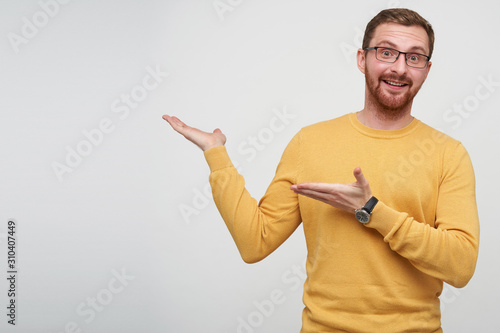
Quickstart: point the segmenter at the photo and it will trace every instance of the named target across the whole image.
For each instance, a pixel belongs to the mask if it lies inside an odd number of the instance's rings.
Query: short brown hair
[[[380,24],[389,23],[394,23],[409,26],[415,25],[420,26],[425,30],[428,36],[429,44],[429,57],[432,56],[434,44],[434,32],[431,24],[416,12],[409,9],[401,8],[395,8],[383,10],[378,14],[367,24],[363,40],[362,48],[366,49],[369,45],[375,30]]]

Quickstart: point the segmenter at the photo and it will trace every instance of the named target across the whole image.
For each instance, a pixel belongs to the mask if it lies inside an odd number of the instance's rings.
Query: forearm
[[[409,260],[419,270],[429,275],[437,278],[455,287],[462,287],[466,285],[474,273],[478,253],[479,229],[477,214],[465,214],[469,220],[458,223],[456,228],[445,228],[435,227],[415,220],[406,213],[398,212],[387,206],[383,202],[379,202],[373,212],[372,219],[366,226],[378,230],[392,250]]]
[[[244,261],[249,263],[261,260],[275,250],[278,246],[282,244],[297,227],[300,222],[297,218],[298,206],[290,202],[290,197],[283,196],[279,201],[279,195],[271,195],[270,192],[278,193],[283,188],[289,187],[285,181],[275,180],[259,205],[246,189],[244,179],[237,171],[231,162],[223,146],[205,151],[205,156],[212,172],[209,178],[212,189],[214,201],[233,238]],[[286,193],[291,192],[288,188]]]

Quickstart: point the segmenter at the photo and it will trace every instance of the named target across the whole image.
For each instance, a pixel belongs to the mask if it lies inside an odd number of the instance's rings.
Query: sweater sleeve
[[[205,157],[210,167],[211,172],[209,178],[215,203],[234,240],[243,260],[248,263],[253,263],[263,259],[283,243],[293,232],[301,222],[297,195],[289,188],[295,182],[298,160],[298,140],[297,135],[289,144],[282,157],[273,180],[259,203],[252,197],[246,189],[244,180],[233,165],[224,146],[205,150]]]
[[[373,212],[372,219],[366,226],[378,230],[384,237],[384,241],[390,245],[391,249],[407,259],[419,270],[429,275],[437,278],[455,287],[464,287],[471,278],[474,272],[478,255],[479,237],[479,222],[475,194],[475,180],[473,168],[468,153],[460,143],[455,149],[452,157],[443,162],[443,166],[437,201],[435,227],[415,220],[406,213],[399,212],[389,207],[382,202],[378,203]]]

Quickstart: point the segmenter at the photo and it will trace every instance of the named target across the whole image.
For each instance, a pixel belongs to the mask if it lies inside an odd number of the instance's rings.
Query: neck
[[[360,122],[364,125],[371,128],[375,129],[386,130],[396,130],[401,129],[405,127],[410,124],[414,117],[409,113],[400,117],[396,119],[393,117],[388,116],[383,113],[377,112],[371,112],[365,108],[357,113],[357,117]]]
[[[365,103],[365,108],[357,113],[357,117],[360,122],[364,125],[374,129],[387,130],[395,130],[403,128],[410,124],[414,118],[411,114],[411,103],[406,107],[400,110],[381,110],[373,105],[369,105],[369,103]]]

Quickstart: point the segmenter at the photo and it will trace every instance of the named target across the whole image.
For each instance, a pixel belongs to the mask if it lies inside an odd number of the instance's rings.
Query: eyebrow
[[[408,50],[406,51],[411,52],[420,52],[424,55],[428,54],[427,53],[425,49],[419,46],[414,46]],[[387,40],[382,40],[379,44],[387,44],[389,47],[397,49],[396,48],[397,46],[393,43]]]

